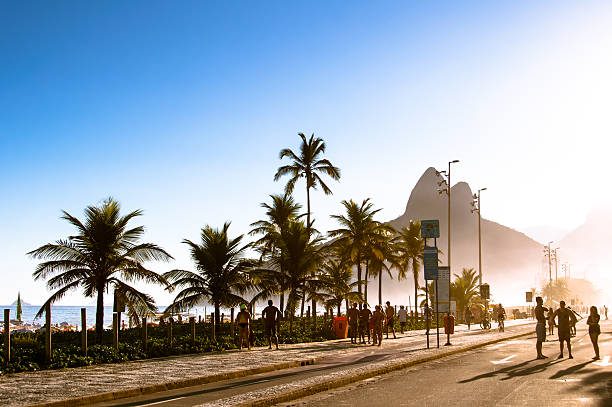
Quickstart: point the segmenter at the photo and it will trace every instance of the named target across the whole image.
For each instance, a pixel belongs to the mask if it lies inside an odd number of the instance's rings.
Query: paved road
[[[557,359],[560,344],[550,336],[544,346],[544,354],[550,358],[543,360],[535,360],[535,336],[503,342],[394,373],[370,379],[329,392],[302,399],[283,406],[303,406],[320,407],[332,405],[341,406],[457,406],[612,406],[612,321],[602,321],[602,333],[600,337],[601,361],[592,361],[593,351],[584,321],[578,327],[577,335],[573,340],[574,360],[567,359],[567,350],[563,359]]]
[[[313,365],[273,372],[186,388],[96,404],[97,407],[124,406],[146,406],[153,405],[167,407],[174,406],[223,405],[233,405],[252,401],[259,398],[281,393],[303,383],[307,384],[309,380],[320,380],[360,369],[366,369],[376,363],[392,362],[398,358],[415,357],[430,354],[436,350],[426,350],[424,335],[412,333],[393,340],[383,341],[383,347],[357,346],[360,350],[349,352],[341,351],[332,356],[327,356]],[[468,332],[462,330],[451,339],[456,346],[467,345],[494,338],[500,334],[494,331],[482,333],[479,329]],[[525,327],[508,327],[506,335],[510,335],[525,329]],[[431,347],[436,347],[435,331],[430,340]],[[441,337],[441,345],[443,345],[445,337]]]

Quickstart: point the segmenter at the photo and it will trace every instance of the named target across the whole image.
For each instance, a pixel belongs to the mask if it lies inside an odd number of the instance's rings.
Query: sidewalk
[[[284,345],[277,351],[264,348],[256,348],[251,351],[230,351],[214,353],[187,355],[114,364],[58,370],[51,370],[14,374],[0,377],[0,406],[20,406],[42,404],[103,394],[96,401],[111,400],[122,396],[135,395],[205,383],[313,363],[319,359],[339,353],[364,351],[364,347],[352,345],[349,340],[334,340],[324,342]],[[383,341],[383,349],[408,346],[414,340],[424,338],[424,331],[411,331],[395,341]],[[486,339],[483,335],[469,335],[470,342]],[[518,320],[507,322],[507,326],[534,322]],[[429,341],[435,348],[435,329]],[[466,331],[466,326],[458,326],[457,332]],[[75,405],[71,402],[64,405]]]

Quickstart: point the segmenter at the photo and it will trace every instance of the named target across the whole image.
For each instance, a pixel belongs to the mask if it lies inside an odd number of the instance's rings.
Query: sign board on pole
[[[116,290],[114,293],[113,312],[125,312],[125,303],[121,300],[117,294]]]
[[[450,285],[450,271],[448,266],[439,266],[438,269],[438,273],[437,277],[438,283],[438,309],[440,313],[445,313],[450,312],[450,291],[449,293]]]
[[[483,299],[488,300],[490,297],[490,292],[489,285],[487,284],[482,284],[480,287],[480,295],[481,299]]]
[[[531,291],[527,291],[529,292],[526,292],[526,301],[527,303],[531,303],[533,300],[533,293]]]
[[[425,280],[436,280],[438,273],[438,251],[437,247],[424,247],[424,268]]]
[[[420,220],[421,228],[421,238],[439,238],[440,236],[439,224],[439,220]]]

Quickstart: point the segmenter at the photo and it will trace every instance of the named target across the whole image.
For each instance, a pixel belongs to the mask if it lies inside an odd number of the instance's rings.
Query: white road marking
[[[593,364],[605,367],[612,365],[610,362],[611,357],[609,356],[604,356],[602,360],[598,362],[594,362]]]
[[[186,398],[185,395],[184,397],[180,397],[174,398],[167,400],[156,402],[145,404],[140,405],[142,406],[142,407],[155,405],[165,403],[174,401]]]
[[[512,355],[497,361],[491,361],[492,364],[500,364],[511,363],[511,359],[512,359],[518,355]]]

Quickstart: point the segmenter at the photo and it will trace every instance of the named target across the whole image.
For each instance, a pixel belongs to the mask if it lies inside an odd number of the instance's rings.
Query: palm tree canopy
[[[163,274],[170,281],[172,288],[181,289],[172,304],[167,308],[165,312],[178,312],[183,311],[207,300],[218,306],[234,306],[242,302],[246,302],[242,296],[251,286],[247,273],[248,269],[254,265],[253,261],[244,258],[245,247],[240,247],[242,235],[230,240],[228,235],[229,221],[220,229],[213,228],[207,225],[201,230],[201,244],[195,243],[187,239],[182,242],[189,246],[191,257],[196,267],[196,272],[176,269]]]
[[[472,300],[474,298],[479,295],[478,276],[478,272],[471,268],[463,268],[460,275],[454,274],[455,279],[451,284],[451,297],[454,297],[456,301],[458,311],[462,312],[465,308]]]
[[[285,187],[285,191],[290,194],[293,190],[296,182],[302,177],[306,178],[307,189],[312,188],[316,190],[319,184],[326,195],[332,194],[331,189],[324,183],[319,174],[325,174],[336,180],[340,180],[340,169],[332,165],[330,161],[321,157],[324,153],[326,147],[324,141],[320,137],[315,138],[313,133],[309,139],[302,133],[298,133],[302,141],[300,148],[300,154],[298,155],[288,148],[281,150],[279,157],[281,160],[286,157],[290,159],[293,163],[279,167],[274,177],[275,182],[285,175],[290,175],[290,178]]]
[[[67,239],[46,244],[28,253],[32,258],[48,260],[38,265],[33,274],[34,280],[47,279],[47,288],[55,291],[37,313],[37,317],[41,316],[47,304],[53,304],[70,291],[81,287],[85,296],[89,298],[106,291],[111,287],[114,288],[120,298],[132,309],[156,310],[153,298],[149,295],[136,289],[128,283],[138,280],[168,286],[166,278],[144,267],[143,263],[154,260],[167,261],[173,258],[168,253],[153,243],[138,243],[144,232],[144,226],[128,228],[129,221],[141,215],[141,209],[131,212],[124,216],[120,216],[120,204],[111,197],[98,206],[88,206],[85,210],[85,218],[83,222],[65,211],[61,217],[76,228],[77,233]]]

